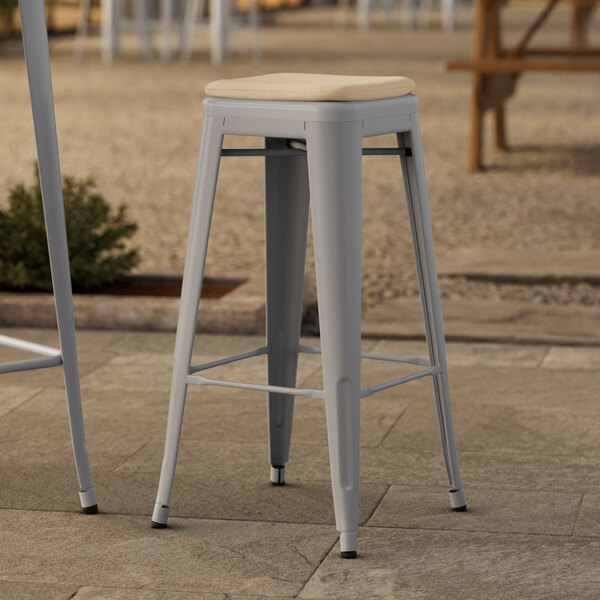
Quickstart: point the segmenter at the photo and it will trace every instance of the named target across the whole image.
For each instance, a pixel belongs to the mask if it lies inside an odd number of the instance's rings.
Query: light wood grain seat
[[[253,100],[302,101],[340,101],[344,102],[373,100],[403,96],[413,91],[416,87],[414,81],[408,78],[399,76],[356,76],[298,73],[276,73],[249,77],[213,81],[205,87],[205,92],[208,96],[226,98]]]

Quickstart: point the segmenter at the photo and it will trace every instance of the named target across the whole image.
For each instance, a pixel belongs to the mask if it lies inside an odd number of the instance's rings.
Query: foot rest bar
[[[361,390],[361,399],[383,390],[427,376],[435,375],[441,371],[441,366],[435,366],[422,371],[398,378],[389,381],[381,384],[367,387]]]
[[[291,395],[324,400],[324,392],[319,390],[285,387],[268,385],[256,384],[206,378],[201,376],[189,375],[186,379],[187,383],[197,385],[209,385],[255,391],[271,392],[275,393]]]
[[[246,352],[190,367],[189,374],[196,373],[216,367],[267,354],[269,349],[266,345]],[[421,357],[410,357],[387,355],[383,355],[372,353],[361,352],[361,358],[384,361],[411,364],[418,366],[430,366],[429,360]],[[307,345],[299,345],[298,350],[299,353],[318,355],[322,353],[319,347]]]
[[[191,366],[186,380],[187,384],[224,387],[276,393],[319,399],[324,399],[324,391],[304,388],[296,388],[239,382],[209,378],[193,375],[195,373],[258,356],[267,355],[268,347],[264,346],[249,351],[195,366]],[[393,362],[397,362],[430,367],[424,370],[391,380],[378,385],[366,387],[361,390],[361,398],[367,397],[380,391],[427,376],[435,375],[441,371],[441,367],[438,365],[431,367],[428,359],[417,357],[408,357],[376,354],[372,353],[361,353],[361,358]],[[321,354],[321,349],[315,346],[299,345],[298,352],[308,354]]]
[[[221,149],[221,157],[233,157],[244,156],[248,157],[267,156],[306,156],[306,149],[299,148],[300,144],[285,148],[271,148],[267,149],[261,148]],[[363,148],[362,151],[363,156],[376,156],[383,155],[406,156],[412,156],[411,148]]]
[[[0,374],[6,373],[19,372],[52,367],[62,365],[62,355],[56,355],[54,356],[32,359],[28,359],[19,361],[0,363]]]
[[[265,346],[247,352],[234,355],[199,365],[195,366],[191,366],[189,372],[190,374],[210,369],[211,368],[228,364],[249,358],[260,356],[267,354],[268,348]]]
[[[0,374],[25,371],[58,366],[62,364],[62,357],[61,350],[15,338],[10,336],[0,335],[0,346],[7,347],[32,353],[41,355],[43,358],[28,359],[10,362],[0,363]]]
[[[418,366],[430,366],[430,363],[428,359],[417,357],[409,357],[389,355],[382,355],[374,353],[361,352],[361,358],[393,362],[397,362],[411,364]],[[320,354],[322,353],[321,349],[315,346],[303,345],[299,345],[299,352],[309,354]]]
[[[3,335],[0,335],[0,346],[3,346],[25,351],[45,356],[61,356],[61,350],[46,346],[30,342],[16,338]]]
[[[300,388],[296,388],[239,382],[206,378],[201,376],[189,375],[186,379],[187,384],[214,386],[276,393],[324,400],[325,394],[323,390],[319,390]],[[424,377],[434,375],[441,371],[441,367],[435,366],[422,371],[388,381],[378,385],[368,387],[361,389],[361,398],[365,398],[383,390]]]

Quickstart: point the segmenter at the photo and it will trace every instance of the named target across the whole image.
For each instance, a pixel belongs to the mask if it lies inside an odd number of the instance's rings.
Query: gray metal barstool
[[[449,483],[451,508],[458,511],[466,508],[454,440],[443,330],[419,126],[417,98],[411,94],[415,83],[404,77],[352,77],[299,74],[277,74],[213,82],[207,86],[203,109],[203,121],[174,358],[174,365],[165,450],[158,493],[152,519],[154,527],[166,527],[188,384],[212,385],[268,392],[271,482],[283,485],[289,455],[295,395],[325,400],[334,505],[342,557],[356,557],[358,518],[360,399],[391,387],[426,376],[432,377],[438,412],[443,451]],[[267,346],[198,366],[190,366],[220,157],[235,155],[266,156]],[[398,154],[403,173],[429,352],[429,358],[397,357],[361,353],[361,162],[363,154]],[[299,345],[309,200],[312,205],[312,216],[322,349]],[[268,386],[214,379],[195,373],[261,354],[268,357]],[[412,374],[360,389],[360,358],[411,363],[425,368]],[[322,353],[324,390],[295,388],[298,353]],[[266,137],[265,150],[222,150],[223,136],[227,134]],[[362,149],[362,138],[395,132],[398,148]]]
[[[43,357],[0,364],[0,374],[63,365],[73,448],[80,489],[79,495],[82,508],[84,513],[96,513],[98,509],[90,470],[84,430],[74,322],[74,315],[60,169],[55,120],[44,0],[20,0],[19,6],[32,109],[38,161],[58,326],[60,350],[5,336],[0,336],[0,345],[31,352]]]

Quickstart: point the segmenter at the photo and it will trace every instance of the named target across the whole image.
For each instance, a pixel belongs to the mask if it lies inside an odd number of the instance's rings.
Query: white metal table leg
[[[221,64],[229,52],[229,11],[230,9],[229,0],[210,0],[210,23],[211,45],[211,61],[215,64]]]
[[[356,556],[356,538],[358,526],[360,405],[361,283],[361,206],[362,130],[360,121],[331,123],[307,123],[307,144],[320,324],[321,332],[324,386],[333,495],[337,529],[340,533],[341,557],[350,558]]]
[[[455,22],[455,4],[454,0],[441,0],[442,18],[442,25],[444,30],[450,31],[454,30]]]
[[[150,19],[149,3],[148,0],[136,0],[135,14],[136,28],[138,36],[138,48],[143,57],[150,60],[153,56],[152,35],[152,29]]]
[[[91,0],[80,0],[80,7],[79,20],[76,33],[76,37],[74,47],[74,57],[77,59],[82,59],[84,54],[86,37],[87,38],[91,5]]]
[[[97,512],[97,505],[91,476],[85,439],[77,358],[71,283],[57,139],[44,2],[40,0],[21,0],[19,4],[30,93],[49,252],[60,342],[62,355],[73,449],[80,486],[80,499],[84,512]]]
[[[403,0],[403,18],[404,26],[408,28],[414,28],[417,23],[418,0]]]
[[[249,15],[249,25],[251,29],[252,37],[252,54],[254,60],[260,60],[262,56],[262,41],[260,29],[260,9],[258,5],[259,0],[250,0]]]
[[[308,174],[306,156],[267,156],[265,162],[267,309],[268,384],[295,388],[302,309],[309,200]],[[285,484],[285,466],[289,459],[294,407],[294,396],[269,392],[269,438],[270,446],[271,482],[276,485]],[[287,148],[287,140],[279,138],[266,138],[266,148]]]
[[[432,0],[419,0],[417,14],[417,22],[420,27],[425,28],[429,27],[433,5]]]
[[[368,29],[370,25],[370,20],[371,0],[358,0],[357,16],[358,24],[357,22],[359,28]]]
[[[171,53],[171,37],[173,13],[173,0],[161,0],[161,11],[162,33],[162,38],[161,57],[164,61],[170,59]]]
[[[191,57],[193,44],[194,34],[198,19],[198,15],[200,11],[204,12],[204,0],[186,0],[185,4],[185,8],[181,31],[180,56],[182,60],[189,60]]]
[[[170,510],[169,505],[179,446],[189,371],[197,322],[198,310],[205,265],[207,248],[218,173],[223,135],[222,130],[222,119],[205,116],[202,122],[202,129],[197,170],[185,263],[180,307],[174,353],[174,362],[165,447],[158,492],[152,518],[152,526],[156,528],[166,527]]]
[[[101,0],[101,16],[102,58],[104,62],[112,62],[113,59],[120,54],[119,12],[119,7],[116,0]]]
[[[450,494],[451,507],[455,510],[466,510],[466,503],[463,491],[455,443],[447,368],[443,326],[429,208],[419,123],[416,115],[411,115],[412,132],[397,134],[399,147],[411,147],[413,156],[401,156],[401,162],[410,223],[426,333],[431,365],[440,365],[441,371],[432,378],[434,387],[443,453],[449,482],[452,487]]]

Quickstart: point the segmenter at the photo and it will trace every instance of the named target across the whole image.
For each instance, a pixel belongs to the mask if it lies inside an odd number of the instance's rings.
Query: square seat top
[[[274,73],[263,75],[214,81],[205,86],[205,93],[211,97],[254,100],[294,101],[317,102],[345,102],[375,100],[403,96],[412,92],[416,86],[412,79],[399,76],[359,76],[295,73]]]

